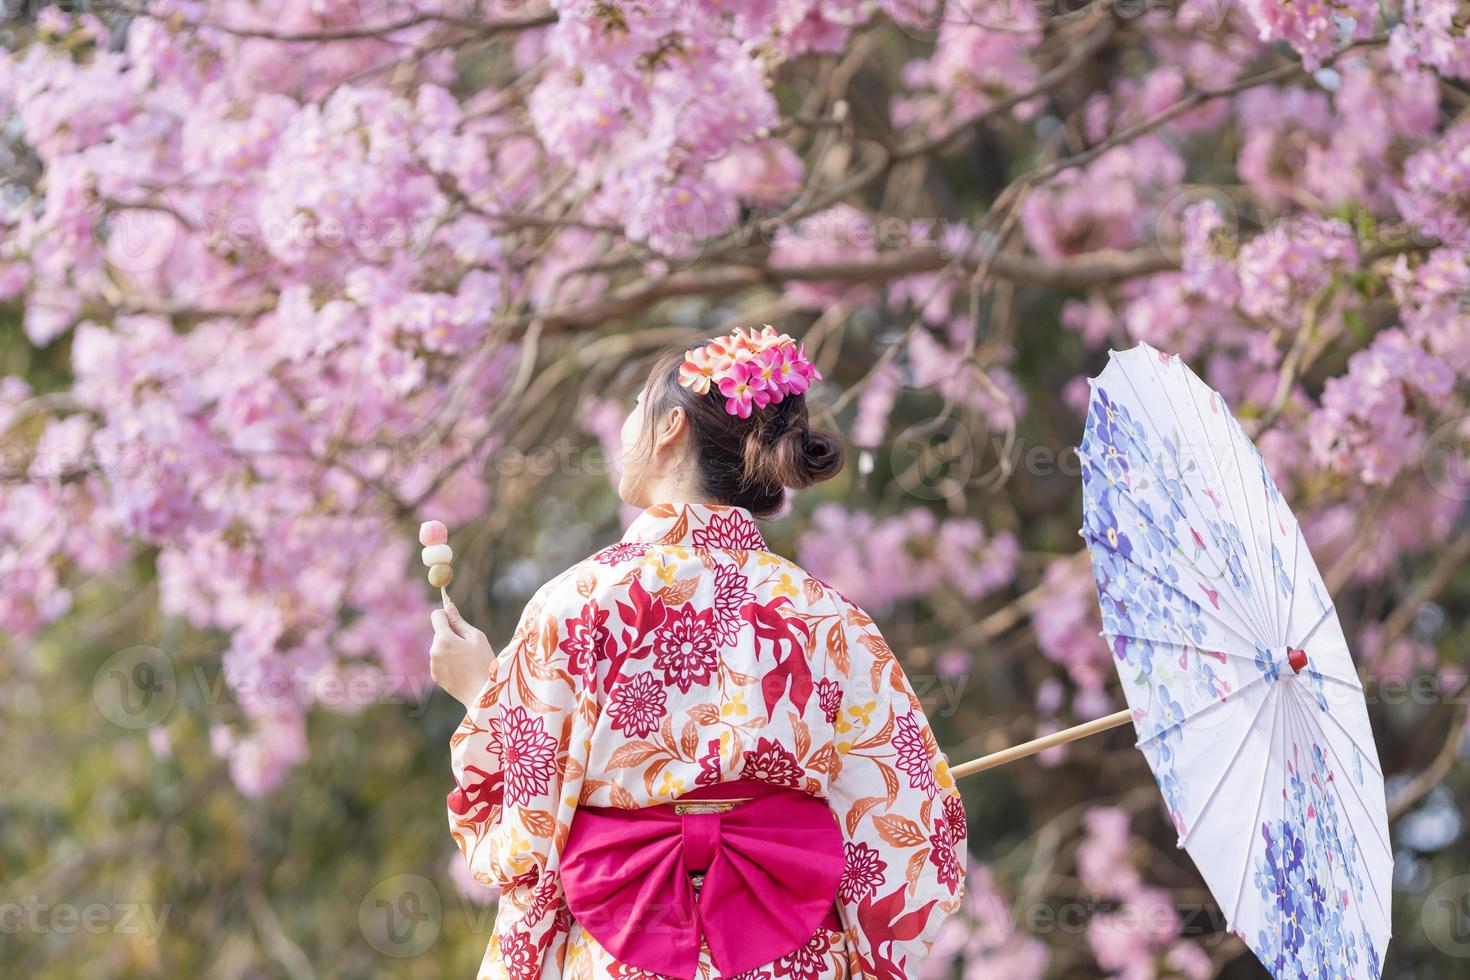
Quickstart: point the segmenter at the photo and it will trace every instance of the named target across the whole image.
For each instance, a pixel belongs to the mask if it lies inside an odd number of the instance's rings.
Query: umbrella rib
[[[1221,423],[1230,442],[1230,461],[1235,464],[1235,472],[1241,486],[1241,494],[1245,499],[1245,514],[1253,536],[1255,532],[1255,512],[1251,507],[1250,486],[1245,478],[1245,470],[1241,468],[1241,454],[1239,450],[1239,440],[1245,436],[1226,403],[1224,397],[1200,380],[1191,369],[1186,374],[1185,385],[1189,390],[1189,402],[1195,411],[1195,419],[1200,420],[1200,430],[1205,436],[1205,443],[1210,449],[1210,457],[1216,469],[1220,470],[1220,459],[1214,450],[1214,443],[1207,438],[1211,431],[1205,423],[1195,385],[1188,378],[1192,375],[1199,386],[1219,398],[1223,410]],[[1253,542],[1247,542],[1242,534],[1241,545],[1250,545],[1251,563],[1255,571],[1255,582],[1260,595],[1252,595],[1264,621],[1263,626],[1276,624],[1277,617],[1272,616],[1272,608],[1276,607],[1276,593],[1272,588],[1272,601],[1266,602],[1266,575],[1261,568],[1261,563],[1266,557]],[[1164,380],[1158,371],[1158,364],[1151,364],[1152,370],[1162,389]],[[1239,522],[1233,502],[1230,506],[1230,517],[1235,517],[1237,526]],[[1176,402],[1165,389],[1163,398],[1169,398],[1170,407]]]
[[[1183,642],[1179,639],[1169,639],[1122,633],[1110,633],[1109,635],[1126,639],[1193,650],[1199,653],[1214,653],[1254,665],[1256,659],[1230,650],[1207,650],[1200,644],[1193,641]]]
[[[1156,430],[1157,424],[1154,419],[1154,415],[1148,406],[1148,402],[1138,390],[1138,386],[1133,381],[1133,377],[1129,372],[1126,365],[1120,357],[1114,357],[1114,361],[1117,365],[1129,387],[1133,389],[1133,397],[1138,398],[1138,403]],[[1202,514],[1208,514],[1200,504],[1200,498],[1196,497],[1194,491],[1189,484],[1188,480],[1180,479],[1180,483],[1195,503],[1195,509]],[[1266,635],[1266,630],[1260,620],[1260,611],[1256,610],[1252,617],[1255,621],[1255,627],[1262,636]],[[1230,508],[1230,516],[1239,524],[1239,519],[1235,515],[1235,503],[1226,494],[1226,501]],[[1173,400],[1166,395],[1163,396],[1169,403],[1170,408],[1173,408]],[[1214,456],[1214,447],[1210,447],[1210,456]],[[1216,470],[1220,465],[1219,460],[1216,460]],[[1226,554],[1226,564],[1229,564],[1229,558]],[[1175,418],[1179,417],[1179,413],[1175,412]]]
[[[1288,749],[1291,744],[1289,728],[1290,718],[1286,703],[1287,697],[1286,691],[1278,693],[1278,701],[1283,717],[1281,734],[1282,740],[1279,756],[1281,760],[1281,769],[1280,808],[1284,819],[1289,777]],[[1286,907],[1286,890],[1277,888],[1277,906],[1282,918],[1284,918]],[[1269,774],[1269,764],[1267,768]]]
[[[1215,621],[1238,636],[1242,640],[1252,644],[1258,643],[1257,638],[1251,636],[1244,632],[1237,626],[1214,614],[1208,606],[1194,599],[1176,585],[1166,580],[1152,569],[1139,563],[1129,563],[1134,567],[1147,574],[1163,586],[1176,592],[1187,601],[1195,604]],[[1084,540],[1101,544],[1106,548],[1106,543],[1094,535],[1088,534],[1084,529]]]
[[[1290,645],[1303,650],[1318,630],[1335,612],[1335,603],[1330,603],[1318,619],[1299,642]],[[1358,692],[1364,691],[1356,675],[1351,681],[1333,674],[1317,669],[1316,675]]]
[[[1268,755],[1263,771],[1260,789],[1258,790],[1255,813],[1250,823],[1250,841],[1245,850],[1245,865],[1240,875],[1237,890],[1232,906],[1233,910],[1239,911],[1245,883],[1252,874],[1251,860],[1254,849],[1255,836],[1270,770],[1270,756]],[[1276,700],[1276,709],[1273,713],[1272,727],[1267,738],[1268,745],[1273,741],[1276,728],[1280,719],[1282,699],[1278,696]],[[1275,690],[1274,685],[1267,695],[1268,699]],[[1234,926],[1233,922],[1228,924]]]
[[[1261,458],[1259,465],[1265,512],[1264,518],[1267,528],[1267,542],[1272,549],[1272,556],[1268,559],[1264,552],[1260,556],[1262,562],[1269,563],[1268,578],[1277,644],[1284,646],[1288,625],[1282,616],[1286,604],[1281,597],[1282,587],[1278,577],[1285,573],[1282,551],[1278,546],[1277,533],[1278,524],[1281,520],[1280,514],[1272,510],[1273,488],[1275,497],[1281,498],[1280,488],[1274,486],[1274,480]],[[1294,594],[1295,584],[1288,582],[1288,594]],[[1251,444],[1253,455],[1259,456],[1259,449]],[[1284,527],[1280,532],[1283,536],[1279,544],[1285,544]]]
[[[1257,587],[1261,594],[1260,600],[1265,609],[1265,614],[1270,625],[1278,628],[1273,637],[1276,646],[1284,645],[1284,633],[1279,628],[1280,606],[1275,579],[1264,570],[1265,555],[1259,541],[1246,549],[1252,554],[1257,572]],[[1257,533],[1254,523],[1254,513],[1249,499],[1250,493],[1246,479],[1242,475],[1240,479],[1248,517],[1253,535]],[[1238,439],[1231,439],[1231,452],[1238,471],[1240,466]],[[1267,528],[1268,542],[1274,545],[1271,529],[1270,514],[1263,515]],[[1265,489],[1264,477],[1262,479],[1263,505],[1269,512],[1269,494]],[[1226,425],[1232,434],[1236,434],[1231,425]],[[1231,423],[1238,426],[1232,415]]]
[[[1315,674],[1325,680],[1332,682],[1357,693],[1364,693],[1361,683],[1351,683],[1335,675],[1323,672],[1319,670]]]
[[[1291,645],[1299,649],[1304,649],[1316,632],[1327,620],[1327,618],[1335,612],[1335,603],[1330,602],[1319,618],[1306,633],[1299,642]]]
[[[1392,849],[1383,837],[1373,813],[1354,786],[1354,796],[1373,827],[1375,834],[1388,857],[1392,862]],[[1325,786],[1330,786],[1342,809],[1343,822],[1349,828],[1354,844],[1360,843],[1356,827],[1348,817],[1344,797],[1337,785],[1338,780],[1325,780]],[[1364,860],[1363,875],[1368,881],[1378,904],[1379,914],[1384,915],[1383,897],[1379,892],[1373,875],[1369,873]],[[1346,777],[1347,771],[1330,740],[1323,738],[1327,749]],[[1310,741],[1311,726],[1305,717],[1298,714],[1298,724],[1306,733]],[[1295,709],[1307,710],[1298,700],[1295,705],[1288,705],[1289,714]],[[1346,863],[1346,853],[1340,851],[1343,855]],[[1334,872],[1334,884],[1336,884],[1336,877]],[[1363,853],[1360,846],[1359,853]]]
[[[1221,421],[1229,439],[1230,449],[1238,481],[1241,489],[1250,529],[1253,536],[1255,532],[1253,511],[1249,498],[1249,488],[1240,464],[1237,435],[1244,437],[1242,433],[1237,433],[1236,428],[1231,425],[1234,421],[1233,414],[1229,414],[1229,421]],[[1266,621],[1263,625],[1269,624],[1274,626],[1279,617],[1270,615],[1265,592],[1265,580],[1261,564],[1264,557],[1259,546],[1250,546],[1247,550],[1251,557],[1257,579],[1257,588],[1260,594],[1257,600],[1262,615]],[[1204,421],[1197,396],[1190,399],[1202,431],[1208,438],[1208,429]],[[1218,470],[1219,464],[1214,445],[1207,439],[1207,444],[1210,450],[1211,456]],[[1211,390],[1211,394],[1216,394],[1220,399],[1222,407],[1225,413],[1230,412],[1224,398]],[[1162,388],[1162,378],[1155,363],[1152,367],[1155,376],[1159,378]],[[1274,608],[1275,589],[1272,581],[1271,601],[1269,605]],[[1279,632],[1272,638],[1281,643]],[[1232,503],[1231,510],[1232,517],[1237,517]],[[1166,390],[1165,397],[1173,403]],[[1242,536],[1242,544],[1246,543]],[[1186,378],[1186,385],[1190,384]]]
[[[1254,678],[1228,694],[1189,714],[1152,734],[1147,738],[1137,741],[1134,746],[1139,748],[1154,741],[1185,724],[1199,718],[1218,707],[1229,702],[1232,697],[1238,697],[1241,693],[1262,681],[1266,675],[1262,674]]]
[[[1357,741],[1354,737],[1342,724],[1334,715],[1331,711],[1319,712],[1329,718],[1347,740],[1357,746]],[[1368,760],[1371,768],[1381,779],[1383,776],[1377,759],[1370,755],[1365,754],[1364,758]],[[1359,750],[1361,753],[1361,748],[1359,745]]]
[[[1182,559],[1183,549],[1174,539],[1174,535],[1164,530],[1158,523],[1146,515],[1131,496],[1124,494],[1119,498],[1125,500],[1140,518],[1158,531],[1172,542],[1174,551],[1180,555],[1181,559],[1177,564],[1193,568],[1195,563]],[[1244,623],[1256,618],[1253,613],[1248,616],[1246,606],[1237,604],[1233,593],[1226,590],[1220,590],[1215,594],[1231,597],[1229,604],[1231,611],[1238,615]],[[1127,559],[1133,564],[1143,568],[1142,563]],[[1189,598],[1187,594],[1180,590],[1181,595]],[[1200,572],[1207,577],[1208,573]]]
[[[1293,620],[1295,601],[1298,589],[1297,571],[1298,571],[1301,546],[1303,535],[1298,524],[1296,534],[1293,539],[1293,548],[1292,567],[1290,577],[1291,591],[1287,606],[1285,623],[1281,627],[1280,635],[1285,638]]]
[[[1311,731],[1305,720],[1299,717],[1296,709],[1300,706],[1295,691],[1288,691],[1283,694],[1289,727],[1297,741],[1298,748],[1302,743],[1298,733],[1305,734],[1307,744],[1311,743]],[[1329,900],[1335,904],[1340,887],[1335,862],[1329,860],[1328,864],[1331,877],[1331,887],[1335,890]],[[1306,831],[1303,827],[1302,835],[1304,846],[1310,847],[1311,842],[1306,839]],[[1345,859],[1345,853],[1340,838],[1338,844],[1338,853]],[[1307,779],[1302,781],[1306,785]],[[1317,926],[1315,920],[1312,925]],[[1356,834],[1353,839],[1356,843]]]
[[[1195,396],[1194,390],[1186,377],[1184,386],[1189,392],[1189,407],[1194,408],[1196,418],[1200,424],[1200,432],[1204,439],[1205,448],[1210,451],[1210,460],[1214,465],[1214,472],[1225,477],[1225,470],[1220,469],[1220,458],[1214,450],[1214,442],[1210,442],[1210,426],[1205,425],[1204,414],[1200,409],[1200,401]],[[1257,614],[1257,629],[1261,630],[1260,638],[1264,641],[1270,639],[1266,632],[1266,627],[1270,620],[1266,613],[1266,602],[1263,597],[1250,593],[1251,604]],[[1169,392],[1169,385],[1164,384],[1164,376],[1158,373],[1158,361],[1151,360],[1147,362],[1158,386],[1177,420],[1183,417]],[[1235,472],[1241,484],[1242,495],[1245,495],[1245,474],[1241,467],[1241,459],[1235,450],[1235,438],[1230,440],[1230,457],[1235,463]],[[1235,499],[1229,494],[1225,494],[1225,486],[1219,489],[1225,496],[1226,503],[1230,508],[1230,517],[1238,530],[1241,525],[1241,517],[1235,513]],[[1245,514],[1253,526],[1255,522],[1255,515],[1251,510],[1250,496],[1245,501]],[[1251,557],[1251,564],[1255,568],[1251,570],[1257,577],[1257,589],[1260,589],[1260,562]],[[1128,384],[1133,386],[1133,392],[1138,395],[1138,385],[1134,385],[1130,375]],[[1226,425],[1226,434],[1232,436],[1236,433]],[[1230,407],[1225,405],[1225,398],[1221,397],[1220,402],[1228,412]],[[1245,561],[1241,560],[1242,573],[1245,569]],[[1247,544],[1242,534],[1241,545]],[[1202,508],[1202,513],[1209,513]],[[1218,394],[1212,390],[1210,394]],[[1191,497],[1195,497],[1192,490]],[[1142,400],[1141,394],[1138,400]]]
[[[1333,789],[1343,807],[1344,818],[1346,818],[1345,798],[1337,787],[1338,782],[1346,780],[1352,788],[1354,797],[1364,814],[1371,818],[1374,814],[1373,808],[1363,798],[1352,778],[1347,766],[1331,741],[1324,735],[1321,740],[1337,766],[1343,780],[1333,779],[1327,782]],[[1313,727],[1310,722],[1310,707],[1297,696],[1293,698],[1293,704],[1288,706],[1296,711],[1299,726],[1306,734],[1310,743],[1315,745],[1316,741],[1312,739]],[[1386,856],[1392,858],[1392,848],[1379,829],[1376,821],[1369,821]],[[1352,735],[1339,726],[1345,737],[1357,747]],[[1331,718],[1331,712],[1318,712]],[[1354,828],[1353,835],[1355,842],[1358,836]]]
[[[1241,737],[1228,761],[1193,819],[1188,822],[1184,833],[1181,837],[1179,843],[1184,846],[1195,828],[1197,821],[1203,817],[1214,797],[1230,773],[1240,756],[1241,751],[1269,701],[1269,695],[1261,700],[1249,726],[1244,727]]]
[[[1117,633],[1104,630],[1104,635],[1132,640],[1193,650],[1202,655],[1206,653],[1216,654],[1254,666],[1258,663],[1255,658],[1229,649],[1209,650],[1191,638],[1188,643],[1181,638],[1171,639],[1123,633]],[[1315,674],[1325,680],[1329,680],[1350,690],[1362,693],[1361,684],[1350,682],[1333,674],[1318,669]]]

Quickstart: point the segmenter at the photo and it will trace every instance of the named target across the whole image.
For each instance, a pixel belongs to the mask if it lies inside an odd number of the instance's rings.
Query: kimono
[[[499,910],[479,975],[497,980],[643,978],[662,976],[616,960],[571,914],[559,872],[578,807],[648,808],[717,784],[756,779],[825,800],[841,831],[841,873],[836,914],[799,950],[738,975],[743,980],[916,977],[943,921],[964,899],[966,818],[960,795],[910,682],[871,618],[831,586],[769,550],[749,510],[733,506],[667,502],[648,507],[620,539],[550,580],[533,595],[477,700],[450,739],[454,787],[447,800],[450,831],[474,879],[500,890]],[[721,977],[705,943],[698,954],[697,980]]]

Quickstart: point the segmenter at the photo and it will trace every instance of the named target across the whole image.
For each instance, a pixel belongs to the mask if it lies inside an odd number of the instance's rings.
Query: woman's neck
[[[665,479],[651,482],[646,486],[644,494],[644,506],[650,506],[661,503],[678,504],[687,503],[709,505],[719,505],[723,501],[715,500],[684,479]]]

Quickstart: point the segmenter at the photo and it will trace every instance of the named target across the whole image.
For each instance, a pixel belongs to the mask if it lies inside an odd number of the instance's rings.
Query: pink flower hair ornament
[[[805,356],[804,347],[787,334],[778,334],[772,326],[765,325],[761,332],[738,327],[729,335],[713,338],[701,346],[687,351],[679,375],[679,384],[702,395],[708,393],[713,385],[726,399],[726,412],[748,419],[754,408],[780,403],[786,396],[804,393],[813,381],[822,380],[822,376]]]

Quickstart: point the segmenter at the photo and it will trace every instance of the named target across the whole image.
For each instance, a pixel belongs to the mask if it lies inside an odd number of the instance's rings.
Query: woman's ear
[[[659,424],[654,441],[654,453],[662,454],[672,451],[677,451],[686,438],[689,427],[687,414],[683,408],[677,405],[672,407]]]

